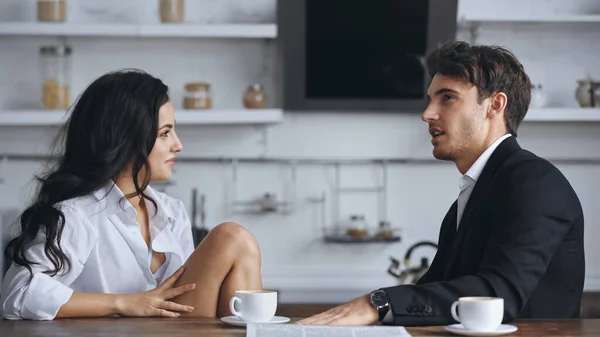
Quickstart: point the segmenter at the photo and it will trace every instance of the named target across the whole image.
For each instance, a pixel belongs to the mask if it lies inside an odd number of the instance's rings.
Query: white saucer
[[[462,324],[455,324],[449,325],[444,327],[446,331],[456,334],[468,336],[498,336],[511,333],[517,331],[517,327],[512,325],[507,325],[503,324],[497,329],[493,331],[482,331],[468,330],[464,328]]]
[[[245,326],[248,322],[245,321],[241,319],[236,316],[228,316],[226,317],[222,317],[221,320],[222,321],[229,324],[237,326]],[[274,316],[269,322],[264,322],[264,324],[276,324],[285,323],[290,321],[290,318],[278,316]]]

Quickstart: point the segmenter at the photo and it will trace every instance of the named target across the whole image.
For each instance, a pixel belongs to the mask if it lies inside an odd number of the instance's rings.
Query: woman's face
[[[175,112],[172,103],[169,101],[160,107],[159,111],[158,126],[158,132],[156,141],[147,159],[151,172],[151,181],[159,181],[171,179],[172,174],[172,169],[175,164],[175,153],[182,151],[182,144],[175,132]]]

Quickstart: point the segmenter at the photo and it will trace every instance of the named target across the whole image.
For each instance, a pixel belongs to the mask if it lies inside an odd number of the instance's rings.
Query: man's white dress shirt
[[[463,213],[473,189],[487,162],[495,150],[503,140],[511,136],[511,134],[506,134],[498,139],[487,148],[472,165],[464,175],[459,178],[459,185],[460,193],[457,202],[458,209],[457,210],[457,231],[461,220]]]
[[[53,267],[44,253],[43,234],[39,232],[34,244],[28,251],[28,258],[41,264],[31,266],[34,273],[31,279],[27,269],[13,263],[6,275],[2,287],[0,299],[1,315],[8,319],[23,319],[50,320],[54,318],[62,305],[68,301],[74,291],[98,293],[137,293],[153,289],[182,266],[194,250],[190,221],[183,202],[148,187],[146,193],[156,201],[158,208],[156,215],[153,205],[147,201],[151,239],[151,250],[140,233],[140,226],[136,221],[137,210],[124,198],[122,191],[112,181],[104,187],[89,195],[68,200],[59,204],[65,216],[65,223],[61,240],[62,249],[71,260],[71,269],[52,277],[42,272]],[[153,274],[150,269],[152,251],[165,253],[166,259],[165,263]]]

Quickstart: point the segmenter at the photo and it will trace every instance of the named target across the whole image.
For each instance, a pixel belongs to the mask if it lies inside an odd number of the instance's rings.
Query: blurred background
[[[478,44],[496,44],[509,48],[520,59],[533,82],[531,107],[517,137],[522,146],[554,162],[570,181],[581,199],[586,219],[586,292],[600,291],[600,247],[594,244],[600,233],[600,135],[600,0],[447,0],[379,1],[173,0],[55,0],[0,0],[0,201],[2,244],[13,234],[11,224],[35,191],[34,174],[40,173],[51,142],[72,103],[91,81],[109,71],[126,68],[140,68],[162,79],[170,88],[171,99],[176,109],[177,129],[184,146],[171,180],[153,186],[184,202],[195,227],[210,229],[224,221],[236,221],[250,230],[257,238],[262,249],[264,287],[279,290],[282,304],[309,303],[327,305],[346,301],[379,287],[414,282],[427,268],[436,251],[438,229],[445,214],[457,196],[459,173],[453,164],[434,160],[427,125],[420,120],[428,80],[421,63],[425,54],[442,41],[455,38]]]

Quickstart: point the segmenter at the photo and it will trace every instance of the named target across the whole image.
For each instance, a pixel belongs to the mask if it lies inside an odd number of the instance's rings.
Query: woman
[[[224,223],[215,227],[197,248],[193,247],[191,225],[183,203],[151,188],[149,182],[170,179],[177,152],[182,151],[182,145],[175,132],[174,110],[168,96],[168,88],[160,80],[140,71],[122,71],[107,74],[94,81],[79,98],[64,128],[64,151],[55,169],[39,179],[40,185],[36,200],[20,216],[21,234],[8,244],[5,254],[13,262],[4,280],[0,300],[2,315],[8,319],[27,319],[46,320],[69,317],[92,317],[112,315],[177,317],[181,315],[210,317],[230,315],[228,302],[236,289],[261,289],[260,251],[254,236],[235,223]]]

